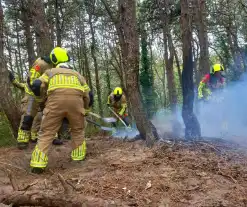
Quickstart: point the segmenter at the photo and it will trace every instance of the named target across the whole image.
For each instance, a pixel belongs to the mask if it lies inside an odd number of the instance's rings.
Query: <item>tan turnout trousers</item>
[[[84,123],[84,114],[85,114],[83,98],[81,92],[72,89],[57,89],[56,91],[52,92],[52,94],[48,96],[47,102],[43,114],[41,125],[39,138],[37,147],[38,146],[39,150],[46,154],[48,153],[49,147],[54,139],[54,135],[59,129],[65,116],[68,120],[71,128],[72,145],[72,149],[74,149],[81,145],[83,141],[84,129],[85,124]]]

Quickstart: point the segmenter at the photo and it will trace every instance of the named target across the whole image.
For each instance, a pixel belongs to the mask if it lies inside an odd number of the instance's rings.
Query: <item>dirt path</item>
[[[63,193],[63,188],[57,177],[59,173],[63,176],[65,180],[73,186],[73,195],[84,196],[91,202],[84,204],[87,206],[136,206],[185,207],[189,206],[198,207],[224,206],[235,207],[247,206],[247,156],[243,153],[238,151],[230,150],[226,147],[219,147],[208,144],[187,145],[185,144],[181,145],[175,144],[172,148],[164,144],[160,144],[151,149],[146,148],[143,142],[125,142],[104,137],[96,137],[87,141],[88,145],[88,150],[87,159],[81,163],[77,163],[71,162],[69,156],[70,150],[69,143],[58,147],[53,147],[49,157],[49,165],[47,171],[41,175],[36,175],[29,173],[29,163],[32,146],[26,151],[20,151],[14,148],[0,148],[0,200],[4,195],[13,191],[8,177],[3,169],[8,169],[16,179],[18,184],[18,190],[23,189],[34,182],[35,184],[27,189],[30,191],[40,190],[52,193],[57,192]]]

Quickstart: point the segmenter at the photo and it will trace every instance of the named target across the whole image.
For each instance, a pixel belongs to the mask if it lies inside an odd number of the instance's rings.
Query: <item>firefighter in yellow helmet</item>
[[[42,88],[44,88],[47,92],[47,100],[43,115],[40,133],[38,138],[38,142],[32,154],[30,165],[33,173],[41,173],[46,167],[48,163],[48,151],[52,141],[54,133],[56,133],[61,125],[64,118],[68,119],[71,130],[72,144],[72,149],[71,156],[72,160],[79,161],[84,160],[86,153],[86,143],[84,139],[83,134],[85,123],[84,117],[88,112],[90,99],[89,94],[89,88],[83,76],[81,76],[78,72],[74,71],[70,65],[66,63],[56,65],[58,67],[47,70],[41,77],[33,82],[36,87],[34,91],[35,95],[39,95]]]
[[[56,47],[51,51],[50,56],[46,56],[38,58],[34,63],[31,68],[27,79],[27,84],[25,84],[25,95],[21,102],[21,111],[22,113],[21,120],[19,128],[17,140],[19,150],[20,149],[24,149],[28,147],[28,143],[31,137],[31,132],[30,132],[33,121],[38,111],[39,107],[41,104],[45,99],[45,94],[40,94],[37,98],[34,94],[32,90],[34,80],[38,78],[48,69],[50,69],[55,66],[59,63],[67,62],[70,59],[68,54],[66,50],[62,48],[58,47]]]
[[[222,73],[224,71],[224,67],[220,64],[214,64],[212,68],[212,69],[211,73],[206,74],[201,81],[198,88],[198,99],[201,100],[206,100],[210,99],[212,92],[220,88],[224,87],[225,81],[224,77]]]
[[[127,106],[127,102],[126,97],[123,93],[123,92],[122,88],[118,87],[116,87],[111,93],[108,97],[107,104],[108,106],[113,108],[115,112],[119,115],[128,127],[130,127],[130,122],[128,117]],[[113,126],[116,127],[116,125]]]

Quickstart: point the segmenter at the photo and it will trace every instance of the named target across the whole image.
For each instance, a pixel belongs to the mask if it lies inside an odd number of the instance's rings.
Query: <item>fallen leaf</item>
[[[148,189],[151,188],[152,184],[151,186],[151,181],[148,181],[148,183],[146,185],[145,191],[146,190]]]

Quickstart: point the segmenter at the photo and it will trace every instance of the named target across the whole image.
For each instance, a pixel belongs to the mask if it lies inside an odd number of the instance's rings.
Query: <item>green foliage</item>
[[[148,51],[147,46],[148,46],[146,33],[144,29],[141,35],[141,59],[140,78],[140,83],[142,91],[142,95],[144,107],[145,107],[148,117],[151,117],[154,111],[153,109],[154,107],[154,101],[155,99],[154,94],[154,90],[153,85],[154,79],[153,72],[151,68],[150,59],[148,55]]]
[[[11,132],[11,129],[8,121],[5,115],[1,114],[0,117],[0,147],[11,146],[16,144],[16,141]]]

